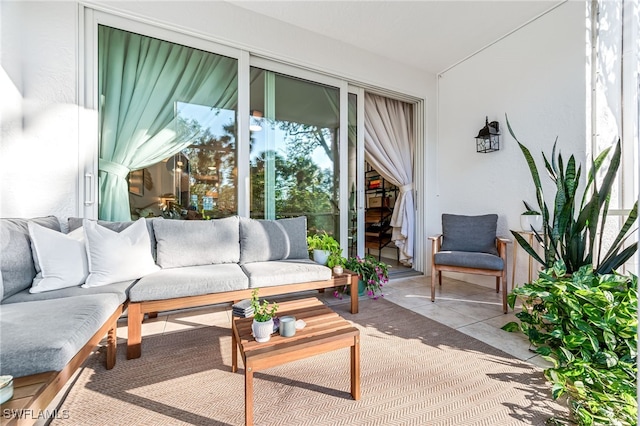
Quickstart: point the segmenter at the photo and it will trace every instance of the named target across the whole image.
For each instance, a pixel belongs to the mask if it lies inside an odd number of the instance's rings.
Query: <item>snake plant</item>
[[[557,138],[552,150],[551,161],[542,153],[545,168],[556,187],[556,192],[551,209],[547,206],[538,169],[529,149],[516,138],[507,117],[507,125],[510,133],[518,144],[529,167],[535,188],[538,205],[543,217],[543,227],[541,232],[535,232],[535,238],[544,250],[544,257],[540,256],[520,234],[512,231],[513,236],[524,250],[547,269],[551,268],[557,260],[562,260],[566,266],[568,275],[587,265],[592,264],[595,272],[599,274],[606,274],[610,273],[626,262],[637,251],[637,241],[624,249],[624,243],[631,234],[630,230],[637,219],[637,201],[633,206],[625,222],[607,251],[603,253],[602,233],[598,234],[599,230],[604,229],[609,209],[611,190],[620,165],[621,153],[621,145],[620,140],[616,143],[602,180],[598,183],[595,178],[604,165],[611,152],[611,147],[606,149],[591,161],[591,167],[587,176],[584,192],[579,200],[578,190],[581,174],[581,166],[576,164],[575,157],[571,155],[565,165],[561,152],[556,153]]]

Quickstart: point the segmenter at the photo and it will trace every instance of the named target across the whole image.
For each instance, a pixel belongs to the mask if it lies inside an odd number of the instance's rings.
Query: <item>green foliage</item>
[[[581,425],[603,424],[620,425],[636,425],[637,418],[637,277],[617,274],[598,275],[590,265],[585,265],[571,275],[567,275],[567,268],[560,259],[551,268],[541,272],[539,278],[533,282],[514,289],[508,297],[509,305],[513,308],[517,298],[522,298],[524,310],[516,314],[521,323],[511,322],[502,328],[507,331],[522,331],[537,348],[536,352],[555,366],[545,370],[545,376],[552,384],[552,395],[554,399],[566,394],[575,420]]]
[[[541,213],[533,208],[525,201],[523,201],[526,210],[521,214],[524,215],[541,215]]]
[[[342,254],[342,250],[339,243],[325,231],[326,232],[309,235],[307,237],[308,250],[311,252],[315,249],[320,250],[325,250],[330,252],[327,263],[327,267],[332,267],[343,262]]]
[[[370,255],[366,255],[363,259],[358,256],[347,259],[344,264],[345,268],[359,275],[359,278],[365,282],[366,291],[368,296],[377,299],[381,295],[383,285],[388,282],[388,265],[383,262],[378,261],[376,258]]]
[[[254,310],[254,320],[258,322],[264,322],[268,321],[274,317],[277,311],[278,307],[278,303],[269,304],[269,301],[263,300],[261,304],[258,297],[259,288],[252,291],[251,305]]]
[[[577,166],[573,154],[569,158],[565,166],[561,153],[556,154],[556,144],[554,143],[550,162],[545,154],[542,154],[546,171],[555,185],[556,191],[551,212],[546,203],[537,166],[528,148],[518,141],[507,118],[508,130],[517,142],[528,164],[535,187],[538,205],[543,217],[542,235],[536,232],[535,237],[545,251],[543,259],[518,232],[511,232],[523,249],[547,269],[552,267],[557,260],[562,260],[566,266],[568,273],[572,273],[589,264],[593,266],[597,273],[609,274],[626,262],[637,251],[637,242],[623,249],[626,239],[632,234],[630,230],[637,219],[637,201],[634,205],[627,219],[607,252],[603,254],[602,235],[598,236],[598,232],[605,228],[612,186],[619,168],[621,156],[621,144],[618,139],[599,187],[595,178],[609,156],[610,148],[602,152],[592,163],[587,179],[585,188],[578,209],[578,189],[581,173],[581,166]]]

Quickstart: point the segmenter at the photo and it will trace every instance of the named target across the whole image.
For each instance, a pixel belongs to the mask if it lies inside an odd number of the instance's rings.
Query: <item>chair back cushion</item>
[[[498,255],[496,244],[497,221],[498,217],[496,214],[492,214],[476,216],[470,216],[447,214],[442,214],[442,227],[443,239],[441,249],[443,251],[451,251],[478,252]]]

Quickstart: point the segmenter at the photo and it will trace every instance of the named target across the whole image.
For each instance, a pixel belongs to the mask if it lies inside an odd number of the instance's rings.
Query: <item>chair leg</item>
[[[432,266],[431,281],[431,301],[434,302],[435,300],[435,290],[436,278],[436,274],[440,275],[440,272],[434,267],[436,266]]]
[[[496,277],[496,293],[499,293],[500,291],[501,279],[500,277]]]
[[[508,284],[507,280],[506,273],[503,273],[501,278],[502,286],[502,302],[504,315],[508,313],[507,298],[507,294]]]
[[[438,275],[439,285],[441,288],[442,284],[442,272],[440,271],[438,271]]]

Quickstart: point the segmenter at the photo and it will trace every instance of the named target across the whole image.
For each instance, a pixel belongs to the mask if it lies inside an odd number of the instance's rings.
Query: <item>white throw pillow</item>
[[[108,229],[98,224],[94,221],[84,219],[83,224],[87,245],[87,253],[90,273],[85,283],[82,287],[86,288],[100,286],[123,281],[136,279],[154,272],[160,269],[154,262],[151,252],[151,244],[144,218],[141,218],[130,226],[119,233]]]
[[[46,228],[30,221],[28,227],[31,240],[38,264],[39,271],[33,281],[32,286],[29,290],[30,293],[38,293],[70,287],[78,286],[84,283],[88,275],[88,264],[83,230],[80,228],[67,234]]]

